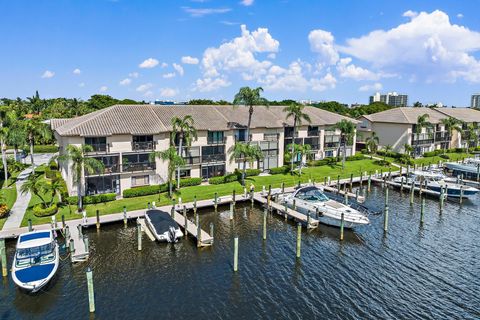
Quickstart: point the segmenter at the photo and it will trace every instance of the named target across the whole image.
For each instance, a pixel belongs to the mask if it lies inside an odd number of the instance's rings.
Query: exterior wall
[[[383,123],[371,123],[371,131],[376,133],[379,138],[379,148],[384,147],[390,144],[395,152],[404,152],[404,144],[411,144],[412,132],[412,126],[409,124]]]

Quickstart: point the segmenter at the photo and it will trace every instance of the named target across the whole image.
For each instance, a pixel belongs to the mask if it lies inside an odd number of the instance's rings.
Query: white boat
[[[177,242],[179,238],[183,237],[183,233],[178,225],[172,217],[166,212],[159,210],[155,209],[147,210],[145,215],[146,223],[156,239],[161,242],[168,242],[173,243]]]
[[[57,271],[59,263],[59,251],[57,242],[52,231],[43,231],[34,231],[22,234],[18,238],[15,255],[12,267],[12,277],[15,284],[21,288],[31,292],[36,292],[46,285],[50,281]]]
[[[341,224],[342,212],[344,216],[344,228],[352,228],[357,226],[366,225],[370,223],[367,215],[351,207],[331,199],[326,195],[323,192],[321,188],[313,186],[308,186],[297,189],[294,193],[285,196],[283,200],[290,208],[294,207],[293,203],[295,200],[295,210],[304,214],[311,214],[313,218],[318,208],[319,217],[318,218],[319,222],[327,225],[339,227]]]
[[[406,176],[402,176],[394,178],[393,181],[397,183],[402,183],[410,185],[413,181],[416,187],[423,186],[421,187],[430,190],[435,191],[440,193],[442,188],[448,197],[460,197],[461,191],[463,189],[463,196],[468,197],[476,195],[480,191],[476,188],[470,186],[462,185],[455,183],[452,178],[448,178],[442,173],[435,172],[429,171],[415,171]]]

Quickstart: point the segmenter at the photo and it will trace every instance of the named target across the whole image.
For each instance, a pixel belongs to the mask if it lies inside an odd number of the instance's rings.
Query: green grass
[[[15,181],[16,183],[16,177],[17,177],[19,173],[14,173],[7,181],[5,185],[3,179],[0,183],[3,187],[0,191],[0,193],[3,197],[5,202],[10,209],[11,209],[16,201],[17,197],[17,191]],[[0,219],[0,230],[2,229],[7,217]]]
[[[446,153],[449,157],[449,159],[445,159],[440,157],[441,156],[426,157],[416,158],[417,159],[412,159],[417,166],[423,166],[431,164],[436,164],[440,161],[444,162],[461,160],[465,158],[467,158],[472,155],[471,154],[467,155],[466,153],[458,153],[452,152],[454,153]],[[399,165],[405,166],[406,165],[400,163],[397,159],[390,157],[386,157],[385,159],[390,162]],[[374,155],[374,156],[379,158],[384,160],[384,156],[380,155]],[[370,155],[366,155],[367,158]]]
[[[262,189],[263,184],[267,189],[270,184],[272,188],[279,187],[283,181],[286,187],[298,184],[298,181],[306,182],[310,179],[317,182],[323,182],[325,177],[330,176],[332,180],[336,179],[338,174],[342,178],[350,177],[352,173],[356,176],[365,171],[385,170],[385,167],[376,165],[373,160],[367,159],[362,160],[346,162],[345,170],[342,170],[340,162],[334,166],[309,167],[302,170],[302,176],[296,175],[284,174],[265,176],[247,177],[246,182],[247,189],[253,182],[257,191]],[[122,212],[125,205],[128,211],[143,209],[147,207],[147,203],[155,201],[157,206],[167,205],[172,203],[170,197],[169,199],[166,192],[161,194],[132,198],[127,198],[105,203],[88,205],[84,206],[89,217],[95,216],[97,209],[101,215]],[[216,192],[219,196],[231,195],[234,189],[238,195],[243,194],[243,188],[239,182],[231,182],[231,183],[216,185],[204,185],[188,187],[183,188],[174,194],[174,199],[181,197],[184,203],[193,201],[195,195],[198,200],[209,199],[213,199]],[[41,201],[33,196],[21,225],[26,226],[30,217],[34,224],[50,223],[52,217],[37,217],[33,215],[33,205]],[[56,215],[57,221],[61,221],[62,213],[66,220],[82,218],[76,211],[76,206],[66,206],[61,208]]]

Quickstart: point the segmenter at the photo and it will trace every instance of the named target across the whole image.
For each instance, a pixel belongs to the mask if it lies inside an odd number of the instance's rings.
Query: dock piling
[[[423,224],[424,222],[424,218],[425,202],[425,197],[422,197],[421,205],[420,218],[420,223]]]
[[[371,171],[368,178],[367,187],[367,192],[371,192]]]
[[[414,191],[415,185],[413,181],[411,182],[410,193],[410,205],[413,205],[414,201]]]
[[[297,226],[297,231],[296,248],[296,257],[297,259],[301,257],[301,235],[302,227],[301,223],[298,223]]]
[[[2,276],[5,277],[8,275],[7,258],[6,252],[5,239],[0,239],[0,246],[1,256],[2,272]]]
[[[340,182],[340,175],[338,175],[337,178],[337,194],[341,193],[340,192],[340,187],[341,189]]]
[[[32,222],[32,220],[30,219],[28,219],[28,230],[29,232],[33,231]]]
[[[238,271],[238,253],[239,241],[238,236],[235,236],[234,241],[234,256],[233,271],[236,272]]]
[[[230,203],[229,216],[230,214],[230,220],[233,220],[234,216],[234,212],[233,203]]]
[[[99,210],[96,210],[96,227],[98,231],[100,228],[100,217]]]
[[[62,223],[62,228],[64,232],[66,227],[65,221],[65,217],[62,213],[61,219]]]
[[[183,209],[184,225],[185,234],[185,238],[189,237],[188,236],[188,220],[186,211],[186,207],[184,204]]]
[[[341,216],[340,233],[340,241],[343,241],[344,239],[344,214],[342,211]]]
[[[142,227],[140,223],[139,219],[137,219],[137,235],[138,247],[137,245],[138,251],[140,251],[142,250]]]
[[[384,232],[387,232],[388,230],[388,219],[389,209],[388,205],[385,205],[384,220]]]
[[[127,210],[125,205],[123,208],[123,217],[124,227],[127,227],[128,222],[127,215]]]
[[[283,181],[281,184],[282,195],[283,195],[285,190],[285,185]]]
[[[200,247],[202,242],[201,231],[202,231],[201,228],[199,215],[196,216],[197,233],[197,247]]]
[[[79,235],[79,238],[82,239],[83,237],[83,229],[81,224],[78,224],[77,227]]]
[[[69,242],[69,250],[72,262],[73,262],[73,256],[75,252],[74,243],[74,239],[70,239]]]
[[[196,195],[194,195],[194,199],[193,206],[194,216],[198,215],[197,214],[197,199]]]
[[[463,189],[463,185],[461,185],[460,188],[460,196],[459,201],[461,205],[463,201],[464,190]]]
[[[344,196],[344,204],[347,205],[348,205],[348,194],[346,189],[345,187]]]
[[[263,240],[266,240],[267,238],[267,209],[265,209],[263,213]]]
[[[218,194],[219,193],[215,192],[214,199],[214,206],[215,212],[217,212],[218,202]]]
[[[90,267],[88,267],[86,272],[87,282],[88,293],[89,305],[89,309],[90,313],[94,313],[95,311],[95,305],[94,292],[93,277],[93,273]]]
[[[349,187],[351,193],[353,190],[353,173],[351,173],[350,178],[350,189]]]
[[[86,253],[89,253],[89,240],[88,236],[84,236],[83,239],[85,250]]]
[[[214,225],[212,221],[210,224],[210,235],[212,238],[212,239],[211,243],[213,244],[214,238]]]
[[[440,192],[440,203],[439,201],[440,207],[440,212],[444,211],[443,210],[444,202],[444,189],[442,185]]]

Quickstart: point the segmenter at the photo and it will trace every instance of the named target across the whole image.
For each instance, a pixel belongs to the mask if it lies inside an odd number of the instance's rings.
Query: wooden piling
[[[263,240],[266,240],[267,238],[267,209],[265,209],[263,213]]]
[[[293,210],[296,210],[296,199],[293,199]]]
[[[5,239],[1,238],[3,239],[0,239],[0,245],[1,257],[2,271],[2,275],[3,277],[7,277],[8,273],[8,270],[7,263],[8,265],[6,251]]]
[[[348,205],[348,194],[346,190],[344,192],[344,204],[347,205]]]
[[[351,193],[353,190],[353,172],[350,176],[350,187],[349,189]]]
[[[420,218],[420,223],[423,224],[424,222],[424,218],[425,202],[425,197],[422,197],[421,205]]]
[[[410,194],[410,205],[413,205],[414,201],[414,191],[415,185],[413,179],[411,183]]]
[[[137,244],[138,251],[141,251],[142,249],[142,227],[140,223],[139,219],[137,219],[137,238],[138,246]]]
[[[127,212],[126,206],[124,206],[123,209],[123,217],[124,227],[126,228],[128,223]]]
[[[310,210],[308,210],[307,213],[307,229],[310,227],[311,223],[311,219]]]
[[[444,202],[444,189],[442,185],[440,192],[440,203],[439,201],[440,207],[440,212],[444,211],[443,210]]]
[[[340,187],[341,189],[340,182],[340,175],[338,175],[337,178],[337,193],[340,193]]]
[[[356,189],[355,194],[355,199],[358,203],[359,197],[359,189]]]
[[[284,204],[285,221],[287,221],[288,217],[288,207],[286,201]]]
[[[185,234],[185,238],[189,237],[188,236],[188,220],[186,211],[186,207],[184,204],[183,209],[184,225]]]
[[[233,271],[236,272],[238,271],[238,257],[239,241],[238,236],[235,236],[234,241],[234,256]]]
[[[283,196],[285,189],[285,185],[283,181],[281,184],[281,190]]]
[[[99,210],[96,210],[96,227],[98,231],[100,228],[100,217]]]
[[[62,213],[61,219],[62,223],[62,228],[65,233],[66,224],[65,221],[65,217]]]
[[[196,216],[197,212],[197,199],[196,195],[194,195],[194,199],[193,206],[194,216]]]
[[[201,233],[202,229],[201,231],[200,219],[198,214],[196,217],[197,234],[197,247],[200,247],[202,242]]]
[[[236,193],[235,189],[233,189],[232,194],[232,200],[234,208],[235,208],[236,202]]]
[[[384,232],[387,232],[388,230],[388,219],[389,209],[388,205],[385,205],[384,220]]]
[[[88,236],[84,236],[83,239],[85,250],[88,254],[90,252],[89,249],[89,240]]]
[[[368,178],[367,187],[367,191],[370,192],[371,192],[371,171]]]
[[[70,239],[69,242],[69,248],[70,256],[73,263],[73,256],[75,252],[74,241],[74,239]]]
[[[214,199],[214,206],[215,212],[217,212],[218,202],[218,196],[217,192],[215,192]]]
[[[210,226],[210,235],[212,239],[211,243],[213,244],[214,238],[214,225],[211,221]]]
[[[32,220],[30,219],[28,219],[28,230],[29,232],[33,231],[32,222]]]
[[[363,185],[363,173],[364,172],[360,171],[360,179],[359,186],[360,184],[360,189],[362,189]]]
[[[340,241],[343,241],[344,239],[344,214],[342,211],[341,216],[340,233]]]
[[[93,277],[93,273],[90,267],[88,267],[86,273],[87,281],[88,295],[89,305],[89,309],[90,313],[94,313],[95,311],[95,305],[94,292]]]
[[[301,223],[298,223],[297,226],[297,232],[296,249],[296,258],[300,258],[301,256],[301,235],[302,227]]]
[[[460,196],[459,201],[461,205],[463,201],[464,190],[463,189],[463,185],[461,185],[460,188]]]

